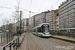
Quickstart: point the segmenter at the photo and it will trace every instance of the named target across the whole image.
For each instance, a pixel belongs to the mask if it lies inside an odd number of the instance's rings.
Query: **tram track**
[[[41,50],[40,46],[38,45],[37,41],[36,41],[32,38],[30,34],[28,34],[28,37],[31,41],[31,42],[34,46],[34,49],[39,50]],[[30,50],[29,44],[30,44],[28,39],[27,40],[27,49],[25,50]],[[31,48],[32,48],[32,47],[31,46]]]
[[[69,44],[69,43],[68,41],[68,46],[67,44],[66,46],[67,42],[63,42],[57,39],[44,39],[52,42],[53,42],[60,45],[57,46],[62,46],[63,47],[64,46],[66,47],[71,46],[69,47],[73,46]],[[75,48],[71,48],[73,49],[69,49],[71,50],[75,50]],[[64,49],[65,49],[65,48],[64,47]],[[67,49],[66,48],[66,50],[67,50]]]
[[[62,46],[60,47],[67,46],[75,46],[75,44],[73,44],[69,42],[63,41],[58,39],[50,38],[44,38],[33,35],[31,33],[27,33],[23,42],[20,50],[75,50],[74,48],[72,49],[68,49],[60,48],[56,48],[56,46]]]
[[[51,38],[48,38],[48,39],[47,38],[46,39],[45,38],[43,38],[46,41],[50,42],[50,41],[58,45],[57,46],[62,46],[61,48],[58,49],[62,49],[62,48],[66,50],[68,50],[68,48],[67,47],[71,46],[70,47],[74,45],[71,45],[70,42],[63,41],[58,39],[55,39],[53,38],[51,39]],[[69,50],[75,50],[75,48],[73,48]],[[69,44],[67,45],[67,43]],[[54,46],[55,48],[56,46]],[[65,48],[62,47],[65,47]],[[41,38],[41,37],[40,37]],[[57,48],[56,48],[57,49]],[[67,48],[67,49],[66,48]]]

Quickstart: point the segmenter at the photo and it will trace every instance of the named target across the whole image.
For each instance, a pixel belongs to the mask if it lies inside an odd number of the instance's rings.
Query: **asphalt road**
[[[75,44],[73,43],[72,43],[65,41],[57,39],[51,38],[43,38],[36,36],[31,33],[26,33],[25,37],[22,44],[21,43],[20,50],[75,50]]]

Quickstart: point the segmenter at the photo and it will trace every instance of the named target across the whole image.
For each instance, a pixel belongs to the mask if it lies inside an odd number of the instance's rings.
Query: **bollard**
[[[19,36],[18,38],[18,42],[17,40],[18,44],[18,48],[20,46],[19,41]]]
[[[11,42],[9,45],[9,50],[11,50]]]
[[[2,49],[5,50],[5,47]]]

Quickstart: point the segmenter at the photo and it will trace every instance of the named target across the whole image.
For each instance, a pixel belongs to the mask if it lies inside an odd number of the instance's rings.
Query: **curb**
[[[23,37],[21,43],[20,41],[20,45],[18,49],[16,50],[20,50],[20,47],[23,41],[26,34],[26,32]]]
[[[75,43],[75,41],[73,40],[66,39],[53,36],[50,37],[57,39],[58,39],[69,42],[74,43]]]
[[[26,34],[27,33],[25,33],[21,42],[20,41],[20,46],[23,41]]]

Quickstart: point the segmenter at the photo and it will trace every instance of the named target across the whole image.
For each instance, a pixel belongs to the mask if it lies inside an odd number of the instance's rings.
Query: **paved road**
[[[27,33],[25,36],[23,43],[21,45],[20,50],[75,50],[75,44],[73,43],[68,42],[57,39],[51,38],[42,38],[34,35],[30,33]]]

